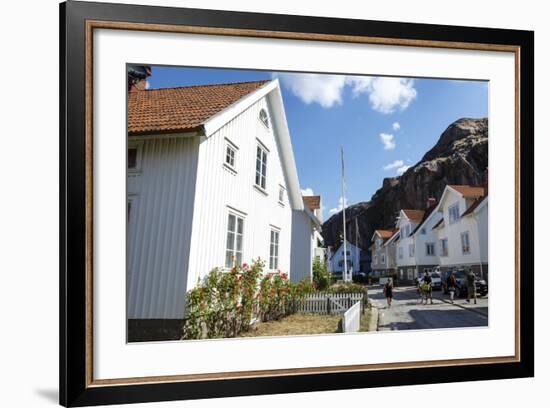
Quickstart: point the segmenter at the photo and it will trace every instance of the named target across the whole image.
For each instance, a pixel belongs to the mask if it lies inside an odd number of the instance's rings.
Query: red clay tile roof
[[[303,196],[303,201],[306,206],[311,210],[320,209],[320,205],[321,197],[318,195],[314,196]]]
[[[477,198],[470,206],[462,215],[462,217],[472,213],[484,200],[487,196],[484,196]]]
[[[435,204],[431,206],[425,211],[421,220],[411,234],[412,235],[414,235],[420,228],[424,223],[437,207],[437,204]]]
[[[390,238],[393,234],[393,230],[376,229],[378,230],[374,231],[382,238],[387,239],[385,238]]]
[[[249,82],[194,86],[137,91],[128,94],[128,134],[161,133],[197,130],[207,119],[226,108],[248,94],[260,88],[269,81]]]
[[[483,187],[472,186],[466,185],[450,185],[448,186],[452,188],[467,198],[477,198],[482,196],[486,193]]]
[[[396,228],[392,228],[390,229],[379,229],[375,230],[375,234],[376,233],[385,241],[392,237],[398,229]]]
[[[421,210],[408,209],[404,209],[402,210],[409,219],[414,222],[421,222],[423,219],[425,211]]]

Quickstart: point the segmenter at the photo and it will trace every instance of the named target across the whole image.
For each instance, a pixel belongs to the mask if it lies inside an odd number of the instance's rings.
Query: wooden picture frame
[[[60,403],[65,406],[77,406],[315,391],[476,380],[530,377],[534,375],[534,166],[534,32],[526,31],[298,16],[81,2],[69,1],[60,5],[60,293]],[[157,377],[98,380],[93,378],[92,282],[93,238],[93,167],[92,32],[99,28],[160,32],[289,39],[337,42],[342,44],[359,43],[421,47],[514,52],[516,65],[515,92],[515,208],[516,252],[515,257],[516,297],[515,354],[511,356],[454,360],[414,361],[403,363],[318,367]]]

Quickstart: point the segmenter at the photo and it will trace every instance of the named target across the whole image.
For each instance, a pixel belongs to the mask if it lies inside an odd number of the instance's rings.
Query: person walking
[[[473,298],[474,300],[474,304],[477,304],[476,283],[475,284],[476,277],[473,271],[474,270],[470,268],[468,273],[467,276],[467,283],[468,289],[467,302],[470,303],[470,299]]]
[[[433,304],[432,291],[432,279],[430,274],[426,271],[425,270],[425,274],[423,278],[422,289],[422,291],[426,301],[426,304],[428,304],[428,299],[430,300],[430,304]]]
[[[392,302],[393,298],[393,282],[392,278],[388,278],[387,282],[385,283],[383,291],[387,301],[388,307],[391,307]]]
[[[447,278],[446,282],[447,286],[447,289],[449,293],[451,303],[454,303],[454,297],[456,289],[457,282],[455,277],[454,272],[451,272]]]

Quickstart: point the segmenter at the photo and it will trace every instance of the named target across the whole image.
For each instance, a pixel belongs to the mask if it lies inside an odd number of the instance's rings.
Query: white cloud
[[[402,110],[406,109],[409,105],[417,96],[417,92],[414,86],[414,80],[405,78],[376,78],[370,83],[369,98],[372,108],[377,111],[386,114],[392,113],[397,109]]]
[[[391,170],[397,168],[401,168],[404,164],[403,160],[395,160],[394,162],[390,163],[383,167],[384,170],[386,171]]]
[[[391,150],[395,149],[396,145],[393,134],[383,133],[379,133],[379,137],[384,146],[384,150]]]
[[[386,114],[393,113],[396,109],[405,110],[417,95],[413,79],[403,78],[370,77],[318,74],[298,74],[287,73],[274,75],[289,89],[306,104],[317,103],[326,109],[343,103],[343,91],[346,86],[351,87],[353,97],[357,97],[363,94],[368,94],[371,107],[376,111]]]
[[[277,76],[285,86],[291,90],[293,94],[300,98],[305,104],[317,103],[326,109],[342,103],[342,95],[346,77],[342,75],[312,74],[278,74]]]
[[[332,215],[333,215],[341,211],[342,211],[343,207],[342,202],[343,204],[343,200],[342,197],[340,197],[338,202],[338,206],[336,208],[332,208],[329,210],[329,214]],[[347,198],[345,201],[346,208],[348,204]]]
[[[404,165],[400,167],[396,170],[397,175],[401,175],[411,167],[408,165]]]
[[[309,188],[301,189],[302,196],[310,196],[314,195],[314,193],[312,189],[308,187]]]
[[[400,129],[400,123],[398,122],[394,122],[392,125],[392,129],[397,131],[398,130]]]

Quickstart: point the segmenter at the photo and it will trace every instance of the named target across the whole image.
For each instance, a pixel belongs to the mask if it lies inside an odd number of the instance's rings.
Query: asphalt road
[[[388,307],[381,287],[369,287],[369,297],[379,309],[379,320],[378,330],[412,330],[446,328],[473,327],[488,326],[488,299],[485,297],[477,300],[477,305],[468,304],[464,298],[456,299],[454,305],[448,302],[448,296],[439,291],[433,291],[433,304],[421,304],[415,287],[399,287],[394,289],[394,296],[392,306]]]

